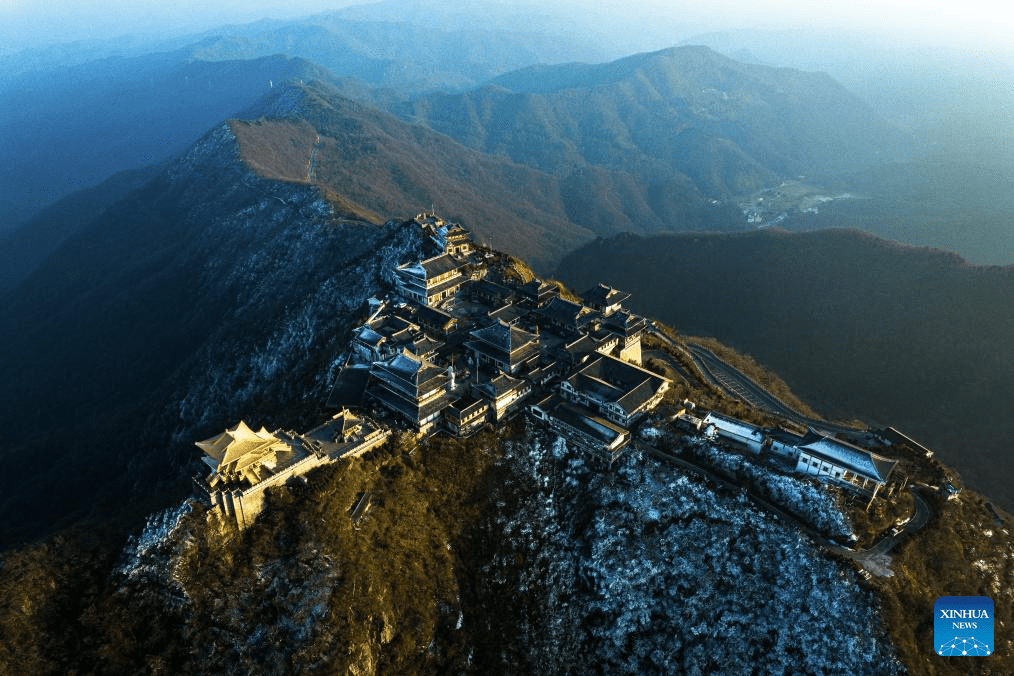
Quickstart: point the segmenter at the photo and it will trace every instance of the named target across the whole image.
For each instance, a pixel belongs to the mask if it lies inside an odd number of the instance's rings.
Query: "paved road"
[[[660,359],[665,362],[692,385],[698,384],[703,387],[710,384],[716,387],[728,396],[738,399],[743,399],[723,388],[720,381],[703,368],[693,354],[680,343],[676,342],[666,335],[656,329],[653,325],[649,324],[647,331],[672,349],[680,352],[697,367],[700,375],[691,372],[681,363],[670,354],[661,350],[643,348],[642,356]]]
[[[831,434],[860,432],[864,430],[819,419],[811,418],[802,414],[780,400],[745,374],[723,360],[707,348],[693,344],[688,344],[688,348],[700,368],[714,377],[718,387],[756,407],[776,414],[800,424]]]
[[[915,505],[915,511],[911,519],[906,523],[904,528],[896,535],[887,535],[868,549],[862,550],[843,550],[846,555],[859,560],[864,557],[870,557],[878,555],[885,555],[898,544],[906,538],[924,527],[928,522],[933,513],[931,506],[917,491],[915,486],[910,485],[909,489],[913,496]]]
[[[662,361],[675,371],[678,375],[686,380],[693,385],[700,384],[700,378],[686,369],[683,365],[676,360],[668,353],[661,350],[646,348],[642,348],[642,362],[646,362],[649,359],[656,359]]]
[[[875,575],[882,577],[889,577],[895,575],[891,567],[892,559],[888,553],[899,543],[925,526],[934,512],[928,503],[919,495],[915,486],[909,486],[915,502],[915,512],[910,520],[897,535],[886,535],[869,548],[862,550],[854,550],[842,547],[834,547],[835,551],[856,561],[866,570]]]
[[[685,348],[654,327],[649,325],[649,332],[675,349],[681,350],[691,358],[706,379],[728,396],[742,401],[752,406],[795,422],[832,435],[839,433],[854,433],[864,431],[856,428],[806,416],[787,405],[749,377],[705,347],[688,342]],[[683,375],[685,371],[677,362],[663,352],[651,349],[650,356],[661,358],[667,362]]]
[[[315,175],[318,155],[321,147],[323,147],[322,140],[319,134],[318,134],[314,145],[312,146],[311,153],[308,164],[307,181],[309,183],[313,183],[315,179]]]
[[[717,356],[711,350],[689,342],[685,347],[658,330],[653,326],[649,326],[649,332],[673,348],[679,350],[692,360],[706,380],[728,396],[742,401],[754,407],[792,419],[799,419],[803,416],[776,398],[740,371]],[[672,359],[668,358],[670,363],[676,366]],[[686,371],[679,367],[681,374]]]
[[[756,408],[783,415],[788,414],[793,416],[794,412],[786,406],[781,405],[773,397],[765,396],[765,392],[759,386],[751,387],[751,383],[739,372],[721,360],[709,350],[689,343],[687,350],[694,362],[711,384],[719,388],[729,397],[740,400]]]
[[[899,543],[925,526],[933,514],[932,508],[918,492],[918,486],[908,486],[914,498],[915,511],[911,519],[897,535],[886,535],[869,548],[861,550],[850,549],[827,539],[802,520],[743,487],[727,480],[710,470],[635,439],[631,444],[656,457],[708,478],[717,484],[734,489],[743,489],[754,503],[797,526],[822,547],[856,560],[865,568],[880,576],[894,575],[889,567],[891,560],[888,554]],[[739,399],[753,406],[829,434],[858,432],[857,428],[837,424],[803,415],[774,396],[746,375],[703,346],[691,344],[684,348],[649,323],[648,332],[674,348],[681,350],[692,359],[706,379],[729,396]],[[667,362],[682,375],[687,372],[672,356],[657,350],[647,350],[647,355]]]

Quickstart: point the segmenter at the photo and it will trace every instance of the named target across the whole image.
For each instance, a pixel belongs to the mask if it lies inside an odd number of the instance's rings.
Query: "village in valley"
[[[475,243],[468,229],[425,212],[405,225],[420,228],[434,255],[392,269],[394,288],[386,300],[371,299],[364,323],[354,329],[337,382],[326,404],[332,417],[307,432],[255,429],[242,422],[210,439],[196,442],[211,473],[194,481],[216,514],[244,529],[265,506],[265,491],[326,464],[362,455],[389,442],[395,435],[470,437],[482,429],[524,415],[536,424],[544,425],[608,469],[630,447],[661,453],[673,453],[673,443],[662,449],[661,439],[721,444],[771,473],[815,479],[869,506],[906,493],[912,457],[930,458],[933,453],[893,429],[876,433],[857,429],[851,441],[811,427],[790,424],[761,426],[716,410],[700,411],[690,400],[676,401],[674,384],[688,371],[674,363],[672,369],[644,356],[643,343],[670,340],[653,323],[624,307],[631,295],[601,283],[578,297],[556,283],[540,280],[518,260]],[[368,506],[366,497],[354,510],[353,519]],[[866,439],[878,452],[852,442]]]

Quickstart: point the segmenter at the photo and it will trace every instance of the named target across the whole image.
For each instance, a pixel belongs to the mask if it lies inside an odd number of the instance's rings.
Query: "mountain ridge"
[[[365,222],[335,209],[318,187],[265,180],[245,168],[236,139],[223,123],[153,179],[72,235],[15,289],[0,324],[0,360],[8,382],[0,396],[0,421],[8,430],[6,493],[0,512],[31,514],[19,522],[7,521],[0,538],[9,542],[92,504],[117,504],[136,490],[140,476],[165,477],[148,492],[179,491],[174,474],[190,460],[188,437],[257,402],[280,416],[300,414],[291,405],[273,406],[269,401],[299,401],[292,392],[271,389],[305,386],[327,376],[328,364],[308,363],[311,346],[340,339],[320,323],[340,327],[366,303],[365,289],[384,283],[392,259],[418,250],[422,244],[394,228]],[[41,483],[63,486],[60,497],[35,510],[27,494],[7,488]],[[330,275],[348,275],[363,282],[356,287],[325,283]],[[275,378],[281,368],[291,377],[287,386]],[[108,475],[105,463],[124,470]]]
[[[810,121],[747,145],[736,96],[755,104],[765,86],[700,48],[630,56],[596,85],[586,69],[555,70],[559,80],[585,83],[557,98],[498,86],[412,102],[457,100],[484,151],[346,96],[351,90],[314,65],[303,82],[275,82],[246,112],[215,125],[161,170],[58,205],[69,211],[93,198],[92,207],[60,223],[5,296],[0,321],[0,425],[6,430],[0,491],[0,551],[0,587],[0,672],[223,673],[295,669],[365,673],[554,673],[754,670],[847,673],[927,668],[958,674],[968,662],[928,652],[933,598],[946,594],[996,594],[998,611],[1010,607],[1010,516],[988,500],[1014,504],[1001,472],[1014,431],[1007,402],[1014,385],[1014,319],[1004,311],[1014,293],[1014,266],[978,268],[954,254],[886,242],[861,232],[656,234],[659,230],[740,228],[743,222],[727,198],[836,150]],[[266,509],[247,531],[236,533],[192,499],[191,475],[204,470],[192,443],[243,421],[283,431],[315,426],[372,298],[392,291],[395,266],[437,253],[415,222],[383,219],[429,208],[460,221],[477,236],[547,269],[562,257],[558,275],[579,290],[606,281],[634,294],[631,304],[688,332],[715,334],[787,375],[797,392],[826,412],[900,426],[953,461],[988,497],[946,482],[925,494],[937,517],[903,535],[875,559],[839,560],[793,524],[757,506],[743,487],[702,480],[648,450],[695,453],[710,443],[670,427],[676,408],[650,420],[618,464],[600,468],[564,438],[521,416],[466,440],[396,434],[390,445],[271,488]],[[906,503],[839,500],[814,483],[778,480],[778,489],[806,515],[848,515],[871,533],[891,529]],[[645,366],[690,377],[678,386],[703,404],[755,412],[693,382],[691,362],[658,361],[681,343],[647,345]],[[694,122],[655,146],[630,122],[661,111]],[[650,70],[684,55],[715,67],[698,85],[684,85],[676,68]],[[511,135],[541,144],[529,157],[511,157]],[[1011,662],[1012,641],[1000,632],[993,668]],[[827,98],[805,101],[808,116],[841,93],[833,86]],[[583,133],[605,118],[612,121],[607,139]],[[606,103],[585,119],[575,112],[601,94]],[[522,278],[531,275],[524,262],[502,256]],[[393,96],[366,92],[376,105],[392,106]],[[569,117],[574,134],[550,133]],[[677,335],[651,321],[649,333]],[[368,62],[386,77],[390,62]],[[951,477],[936,459],[922,464]]]
[[[945,490],[924,492],[941,516],[926,533],[915,527],[884,562],[897,575],[860,579],[855,562],[830,556],[793,521],[758,507],[743,488],[705,479],[649,450],[658,446],[692,456],[706,448],[720,462],[738,463],[737,483],[761,466],[748,455],[720,450],[696,434],[676,432],[669,411],[650,420],[641,440],[607,468],[565,438],[527,418],[507,420],[466,440],[401,432],[384,447],[322,467],[269,490],[265,511],[242,533],[193,499],[153,513],[126,543],[114,533],[95,536],[91,523],[80,523],[48,541],[6,554],[0,589],[0,625],[13,641],[0,643],[0,662],[19,672],[78,668],[130,673],[143,663],[178,673],[243,673],[270,664],[378,672],[587,672],[605,665],[615,671],[743,668],[850,673],[870,668],[893,673],[924,658],[933,596],[948,585],[975,594],[1009,581],[1010,539],[981,526],[1008,518],[970,490],[949,501]],[[181,476],[196,467],[179,448],[242,419],[284,429],[305,429],[323,416],[317,407],[344,356],[356,316],[362,321],[367,297],[391,289],[389,276],[397,263],[431,256],[414,220],[375,225],[344,221],[315,186],[260,179],[243,164],[239,139],[223,124],[147,187],[179,198],[209,190],[214,198],[192,200],[179,225],[188,245],[178,254],[222,317],[217,323],[200,322],[210,338],[194,350],[180,352],[183,364],[143,404],[154,407],[118,428],[127,438],[114,465],[156,506],[189,492],[180,485],[158,490],[157,470]],[[770,473],[772,490],[798,514],[847,537],[846,506],[825,486]],[[867,528],[889,528],[898,514],[862,495],[848,513]],[[172,315],[169,295],[148,287],[127,289],[123,297]],[[108,459],[108,436],[73,446],[91,467]],[[220,194],[213,177],[236,186],[235,193]],[[924,461],[920,471],[944,473],[941,464]],[[144,455],[176,456],[171,468]],[[163,268],[159,255],[142,267]],[[365,499],[369,516],[354,516]],[[114,236],[99,243],[120,247]]]
[[[505,248],[532,255],[536,264],[545,265],[577,243],[591,239],[594,234],[568,221],[558,199],[558,186],[552,177],[528,168],[485,157],[431,131],[410,126],[385,113],[343,97],[324,82],[292,86],[266,98],[247,113],[256,119],[231,122],[238,134],[242,155],[251,166],[259,166],[272,177],[305,184],[316,135],[322,138],[316,159],[314,182],[369,213],[413,212],[435,204],[444,205],[447,216],[475,223],[477,235]],[[299,147],[300,159],[285,158],[277,149],[293,144]]]
[[[432,130],[413,125],[364,104],[348,100],[327,83],[317,82],[277,90],[235,122],[248,162],[261,167],[271,177],[306,183],[311,157],[315,158],[314,181],[348,202],[372,213],[408,212],[434,204],[449,217],[473,224],[476,234],[493,245],[525,257],[540,269],[547,269],[564,253],[599,234],[609,235],[625,229],[648,232],[666,227],[724,229],[740,227],[741,216],[728,208],[696,200],[707,207],[699,212],[685,205],[664,224],[656,213],[671,208],[683,190],[694,190],[686,180],[669,182],[644,192],[631,175],[592,166],[563,179],[535,168],[480,153]],[[285,139],[277,134],[286,128],[296,137]],[[319,135],[321,147],[313,149]]]
[[[670,175],[672,166],[685,173],[695,160],[685,151],[692,146],[681,136],[686,131],[731,144],[753,162],[730,166],[732,181],[707,183],[698,177],[697,188],[714,200],[760,188],[781,177],[820,172],[836,173],[910,153],[910,140],[882,120],[864,103],[825,74],[738,63],[705,47],[676,47],[595,65],[575,64],[536,67],[500,76],[484,88],[462,93],[419,97],[394,109],[403,119],[428,125],[473,147],[563,175],[574,167],[594,164],[631,172],[648,183]]]
[[[322,68],[307,61],[275,55],[251,61],[200,62],[188,58],[181,52],[122,58],[110,58],[59,70],[27,74],[4,83],[0,111],[4,131],[0,135],[0,153],[9,159],[0,170],[0,231],[8,229],[64,195],[101,183],[114,173],[162,163],[183,152],[221,120],[257,102],[276,82],[329,76]]]
[[[991,509],[971,490],[955,501],[934,497],[948,515],[969,515],[896,550],[898,575],[863,585],[852,563],[827,557],[789,523],[756,508],[740,490],[728,491],[633,449],[609,472],[556,436],[520,419],[462,441],[435,436],[419,444],[406,433],[367,456],[331,466],[271,490],[262,516],[243,534],[231,531],[186,496],[199,467],[192,444],[242,420],[274,429],[308,429],[322,418],[320,407],[346,357],[353,326],[366,317],[369,297],[391,291],[394,267],[436,253],[416,222],[365,223],[358,203],[336,201],[313,178],[312,150],[340,140],[346,160],[375,153],[362,129],[369,124],[411,140],[434,138],[387,118],[325,113],[351,105],[307,84],[278,91],[256,120],[221,123],[152,180],[74,234],[20,286],[21,297],[0,320],[0,359],[6,376],[0,424],[41,438],[7,439],[0,538],[5,544],[35,539],[57,524],[71,526],[56,536],[4,554],[0,622],[13,641],[0,643],[0,662],[19,672],[91,669],[130,673],[143,664],[175,672],[244,672],[266,663],[400,672],[461,670],[588,671],[603,665],[620,672],[737,665],[853,672],[872,662],[896,672],[898,655],[920,656],[926,627],[904,613],[955,580],[969,592],[1009,577],[1009,569],[977,569],[1008,554],[984,534],[967,536]],[[271,117],[303,105],[318,107],[319,116]],[[367,493],[372,509],[362,522],[348,518]],[[865,650],[842,651],[833,637],[843,635]],[[815,636],[822,639],[802,658],[796,645]],[[819,512],[842,515],[825,494]],[[873,588],[884,594],[891,614],[879,610]],[[259,133],[253,158],[244,132]],[[598,240],[615,258],[623,247]],[[880,501],[867,520],[884,519]]]

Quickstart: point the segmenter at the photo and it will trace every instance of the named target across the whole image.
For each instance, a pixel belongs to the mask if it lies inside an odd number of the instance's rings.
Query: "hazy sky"
[[[959,2],[934,0],[717,0],[685,2],[662,0],[627,0],[619,4],[611,0],[544,0],[535,4],[543,11],[608,16],[627,26],[644,20],[658,34],[660,25],[673,32],[673,43],[701,32],[734,28],[859,27],[932,37],[934,41],[990,47],[1010,42],[1014,27],[1014,5],[996,0],[964,0]],[[291,18],[364,2],[351,0],[86,0],[0,0],[0,52],[35,44],[142,32],[176,33],[206,29],[222,23],[245,23],[265,17]],[[461,4],[476,6],[488,4],[519,7],[531,3],[515,0],[462,0]],[[423,0],[406,0],[410,4],[421,5]]]

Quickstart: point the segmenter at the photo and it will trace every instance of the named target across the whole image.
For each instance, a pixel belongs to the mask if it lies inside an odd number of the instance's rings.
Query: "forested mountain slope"
[[[967,481],[1011,508],[1014,498],[1005,474],[995,469],[1009,466],[1014,427],[1008,393],[1014,385],[1014,319],[1006,310],[1014,293],[1014,267],[970,267],[954,253],[904,246],[855,231],[832,230],[798,234],[770,230],[729,235],[693,234],[644,238],[629,236],[597,241],[567,257],[556,272],[563,281],[580,289],[601,279],[634,294],[634,306],[691,334],[713,336],[751,355],[781,374],[794,390],[826,415],[861,418],[878,424],[896,426],[934,448],[961,471]]]

